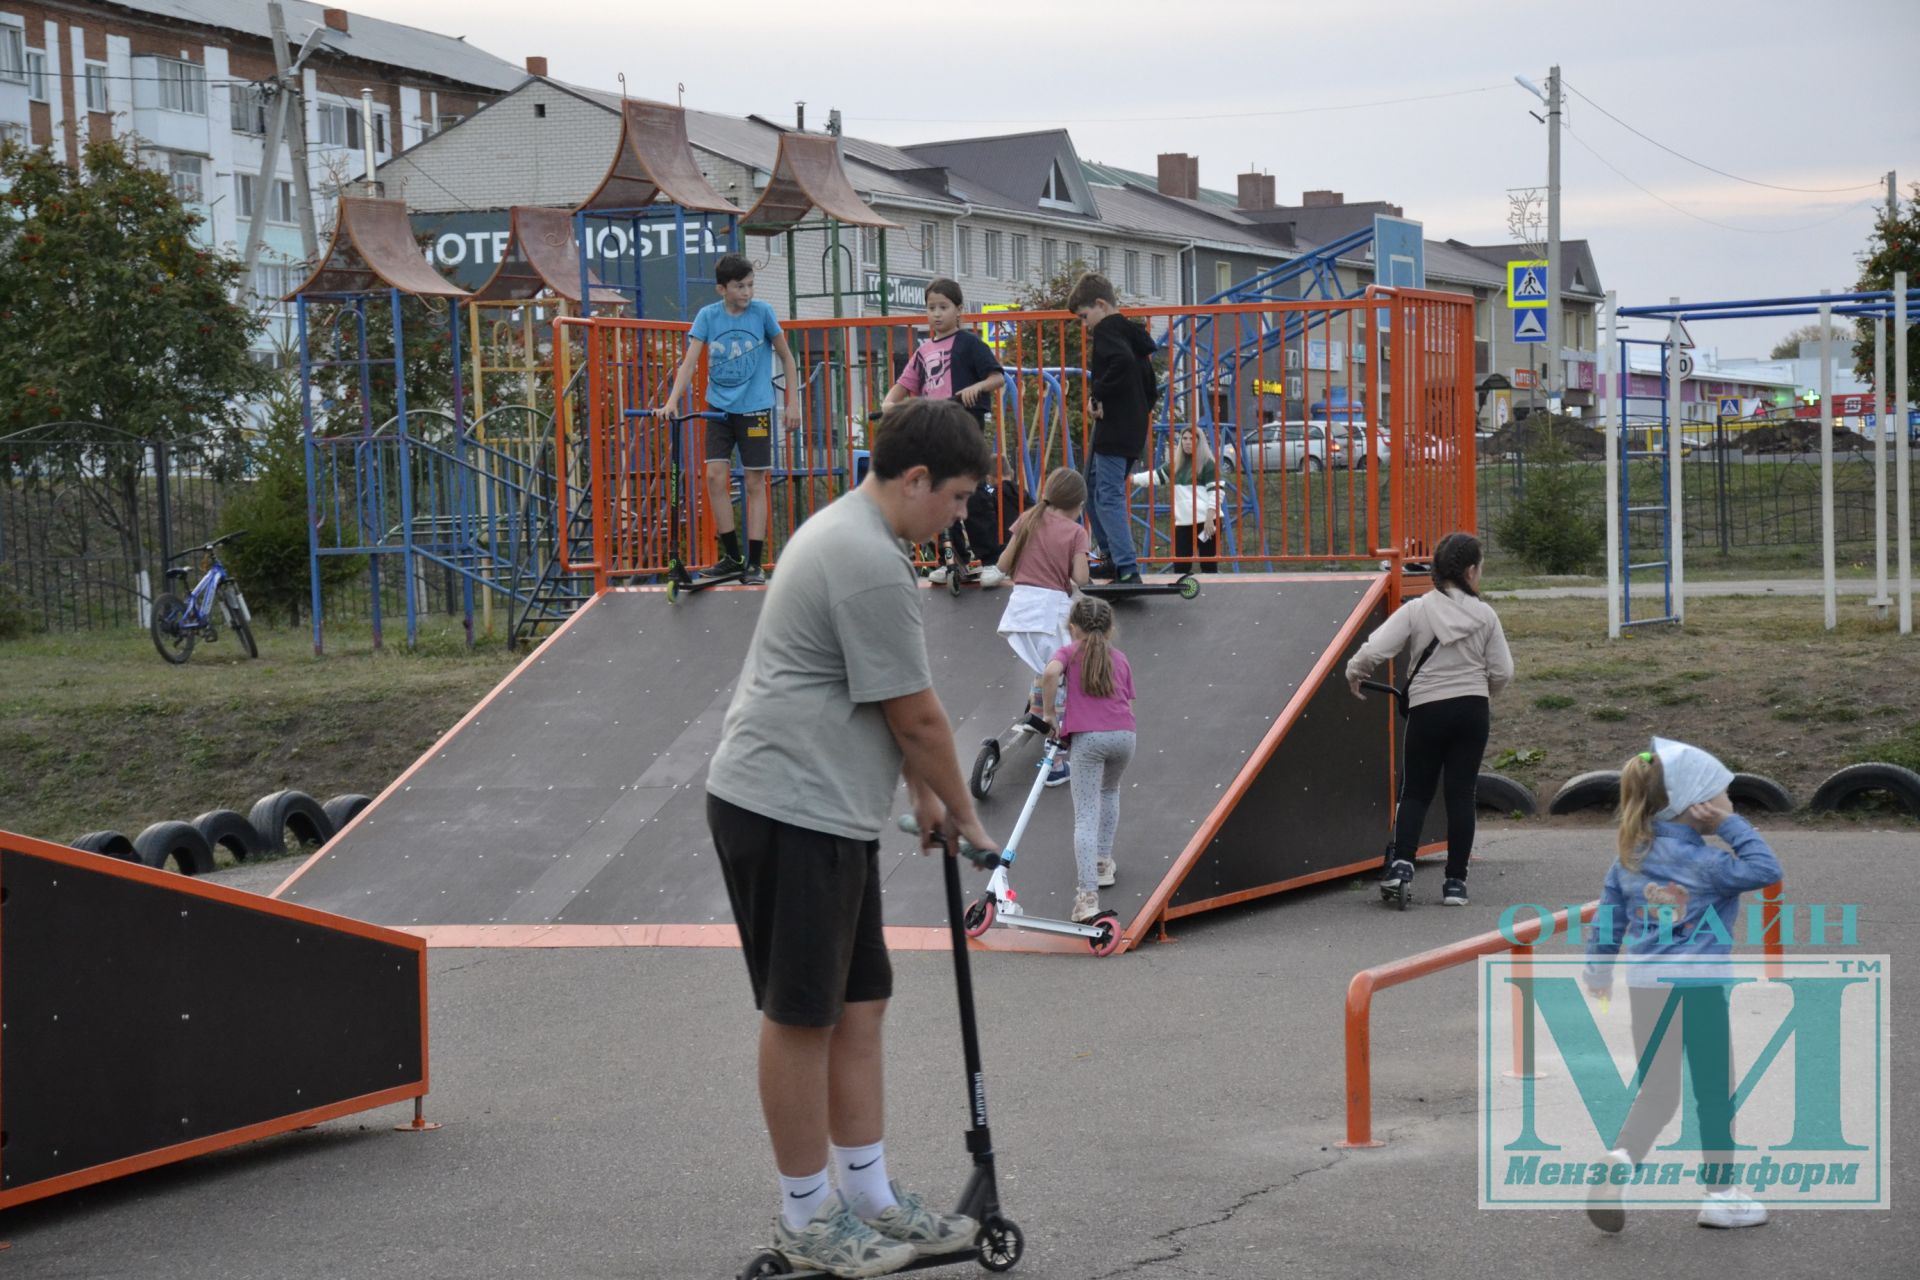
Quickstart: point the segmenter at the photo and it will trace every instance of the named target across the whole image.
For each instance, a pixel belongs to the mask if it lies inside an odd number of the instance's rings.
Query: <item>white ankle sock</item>
[[[840,1189],[852,1212],[858,1217],[871,1218],[898,1203],[891,1189],[884,1154],[882,1141],[865,1146],[853,1147],[830,1146],[834,1167]]]
[[[816,1174],[796,1179],[781,1175],[779,1179],[781,1188],[780,1215],[785,1225],[792,1231],[803,1230],[833,1193],[828,1168],[824,1168]]]

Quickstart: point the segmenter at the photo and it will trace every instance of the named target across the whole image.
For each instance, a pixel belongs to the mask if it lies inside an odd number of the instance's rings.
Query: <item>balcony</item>
[[[211,154],[211,138],[204,70],[196,65],[148,56],[132,58],[132,130],[148,143],[162,149],[205,156]]]

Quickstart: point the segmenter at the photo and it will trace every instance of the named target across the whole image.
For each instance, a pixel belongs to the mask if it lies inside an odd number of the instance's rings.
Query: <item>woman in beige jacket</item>
[[[1381,881],[1389,890],[1412,878],[1414,853],[1433,797],[1444,777],[1448,854],[1442,900],[1449,905],[1467,904],[1466,878],[1475,830],[1475,786],[1489,736],[1489,700],[1511,681],[1514,665],[1496,612],[1477,595],[1483,555],[1479,541],[1467,533],[1451,533],[1435,549],[1431,573],[1435,589],[1404,604],[1368,638],[1347,665],[1347,679],[1355,696],[1364,697],[1359,683],[1385,660],[1404,653],[1415,670],[1408,689],[1404,775],[1396,819],[1394,847]]]

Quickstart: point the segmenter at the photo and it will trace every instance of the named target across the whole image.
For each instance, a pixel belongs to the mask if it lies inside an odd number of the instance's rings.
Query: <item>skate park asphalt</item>
[[[1475,1202],[1474,969],[1469,965],[1379,994],[1374,1007],[1375,1151],[1343,1151],[1342,1002],[1355,970],[1494,928],[1506,903],[1568,904],[1594,897],[1611,853],[1607,826],[1494,821],[1482,824],[1468,908],[1437,905],[1438,867],[1423,864],[1413,911],[1386,911],[1371,888],[1344,880],[1176,923],[1175,940],[1116,957],[974,954],[1002,1201],[1028,1240],[1016,1277],[1316,1277],[1682,1274],[1911,1277],[1920,1231],[1909,1211],[1920,1118],[1906,1100],[1920,1078],[1894,1029],[1891,1211],[1780,1212],[1762,1229],[1709,1232],[1683,1212],[1637,1212],[1619,1237],[1594,1232],[1580,1212],[1480,1212]],[[731,1277],[768,1231],[775,1194],[754,1091],[755,1022],[738,953],[711,949],[435,950],[430,955],[433,1133],[393,1133],[410,1108],[393,1107],[26,1205],[0,1214],[0,1272],[20,1278]],[[900,953],[889,1028],[889,1166],[908,1183],[944,1200],[960,1188],[966,1111],[948,955]],[[1888,954],[1900,974],[1920,957],[1913,829],[1764,827],[1783,861],[1790,903],[1861,903],[1859,952]],[[286,874],[285,862],[225,872],[226,882],[265,893]],[[937,1274],[982,1275],[971,1261]]]

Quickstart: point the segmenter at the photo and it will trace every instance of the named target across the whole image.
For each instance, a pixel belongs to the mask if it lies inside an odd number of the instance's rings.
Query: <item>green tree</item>
[[[1822,335],[1821,326],[1816,322],[1800,326],[1785,335],[1774,344],[1769,354],[1769,359],[1791,359],[1799,356],[1802,343],[1818,343]],[[1833,342],[1837,348],[1850,349],[1854,341],[1847,335],[1843,324],[1835,321]]]
[[[248,353],[261,322],[236,298],[242,264],[198,243],[202,217],[181,204],[166,174],[142,166],[130,140],[99,140],[85,146],[78,169],[62,163],[47,149],[0,145],[0,429],[54,426],[25,438],[39,441],[50,464],[67,470],[116,534],[132,571],[146,564],[141,519],[149,447],[154,443],[193,441],[203,452],[221,458],[220,438],[236,441],[246,401],[267,386],[268,375]]]
[[[1920,183],[1913,184],[1908,201],[1896,201],[1892,212],[1882,207],[1864,253],[1859,257],[1860,273],[1856,286],[1859,291],[1892,290],[1896,270],[1908,273],[1908,289],[1920,288]],[[1855,374],[1870,384],[1874,374],[1874,346],[1872,321],[1864,318],[1856,321]],[[1909,328],[1907,335],[1910,401],[1920,401],[1920,319],[1915,313],[1918,309],[1910,303],[1908,307]],[[1888,349],[1888,378],[1893,379],[1893,351]]]
[[[1524,491],[1494,529],[1500,544],[1538,572],[1553,574],[1581,573],[1589,569],[1606,545],[1604,530],[1594,502],[1600,479],[1591,466],[1577,461],[1568,445],[1554,433],[1542,432],[1528,455]]]
[[[227,545],[221,555],[237,577],[253,609],[285,616],[291,626],[299,626],[302,606],[311,598],[307,471],[297,385],[277,385],[268,403],[265,431],[252,442],[251,460],[258,468],[257,478],[229,498],[221,513],[220,534],[245,530],[247,536]],[[327,556],[319,561],[323,589],[348,580],[366,569],[363,557]]]

